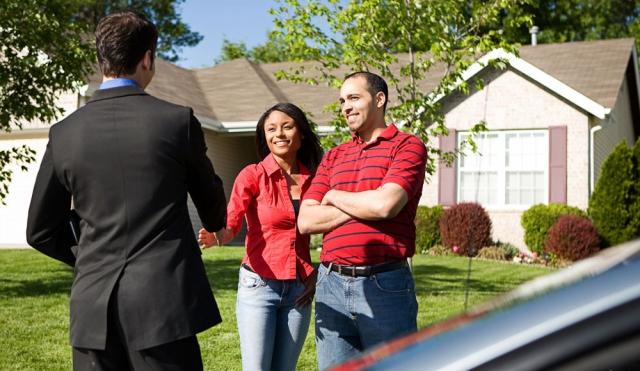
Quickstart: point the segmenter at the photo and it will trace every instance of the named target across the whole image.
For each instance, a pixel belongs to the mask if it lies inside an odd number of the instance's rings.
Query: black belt
[[[247,270],[253,273],[255,273],[251,267],[244,263],[242,263],[241,266]]]
[[[368,277],[375,274],[385,272],[402,268],[408,265],[407,260],[401,260],[397,261],[375,265],[365,266],[348,266],[344,265],[332,264],[326,262],[322,262],[322,265],[337,273],[345,276],[358,277]]]

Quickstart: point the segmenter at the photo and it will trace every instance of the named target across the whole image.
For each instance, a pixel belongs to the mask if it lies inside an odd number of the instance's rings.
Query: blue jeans
[[[319,370],[325,370],[349,359],[378,344],[404,334],[416,331],[417,312],[418,306],[415,294],[414,282],[408,266],[398,269],[380,273],[367,277],[351,277],[332,272],[320,264],[316,292],[315,317],[315,330]]]
[[[264,370],[283,371],[289,370],[294,371],[309,328],[311,313],[311,305],[301,308],[295,308],[295,300],[304,290],[304,286],[300,280],[279,280],[263,279],[258,275],[244,268],[240,268],[237,298],[236,313],[241,346],[242,366],[244,371]]]

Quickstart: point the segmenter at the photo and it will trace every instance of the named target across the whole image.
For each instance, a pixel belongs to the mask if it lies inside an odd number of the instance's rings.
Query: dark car
[[[336,367],[335,371],[358,370],[484,370],[640,370],[640,239],[620,246],[607,249],[597,255],[551,274],[533,280],[500,297],[462,315],[426,328],[378,347],[358,358]]]

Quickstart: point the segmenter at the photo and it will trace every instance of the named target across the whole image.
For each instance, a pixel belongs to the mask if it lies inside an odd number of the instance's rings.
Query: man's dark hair
[[[97,56],[100,67],[104,76],[114,77],[134,74],[137,65],[149,49],[154,57],[157,45],[158,32],[156,26],[142,14],[131,11],[123,11],[108,15],[100,20],[95,30]]]
[[[297,153],[297,159],[314,174],[322,158],[323,152],[318,137],[313,131],[310,124],[303,111],[298,107],[291,103],[278,103],[264,112],[258,121],[256,129],[256,148],[259,158],[264,159],[270,152],[265,137],[264,127],[266,120],[273,111],[279,111],[291,117],[296,124],[301,133],[301,146]]]
[[[359,77],[363,77],[367,82],[369,92],[374,98],[378,92],[382,92],[385,97],[385,102],[383,106],[383,112],[386,112],[386,107],[389,99],[388,88],[386,81],[380,76],[376,74],[366,71],[359,71],[350,74],[346,76],[343,82],[351,78]]]

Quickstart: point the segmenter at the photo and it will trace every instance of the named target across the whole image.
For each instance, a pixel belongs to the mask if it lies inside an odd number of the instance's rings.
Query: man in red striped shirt
[[[399,131],[394,124],[386,125],[384,118],[388,94],[387,83],[379,76],[369,72],[355,72],[345,79],[340,91],[341,110],[352,133],[352,139],[332,149],[323,159],[301,205],[298,226],[301,233],[324,233],[316,296],[316,337],[319,370],[323,370],[342,362],[377,344],[406,333],[416,330],[417,304],[412,276],[407,261],[415,252],[415,229],[414,220],[423,185],[427,152],[423,142],[415,136]]]

